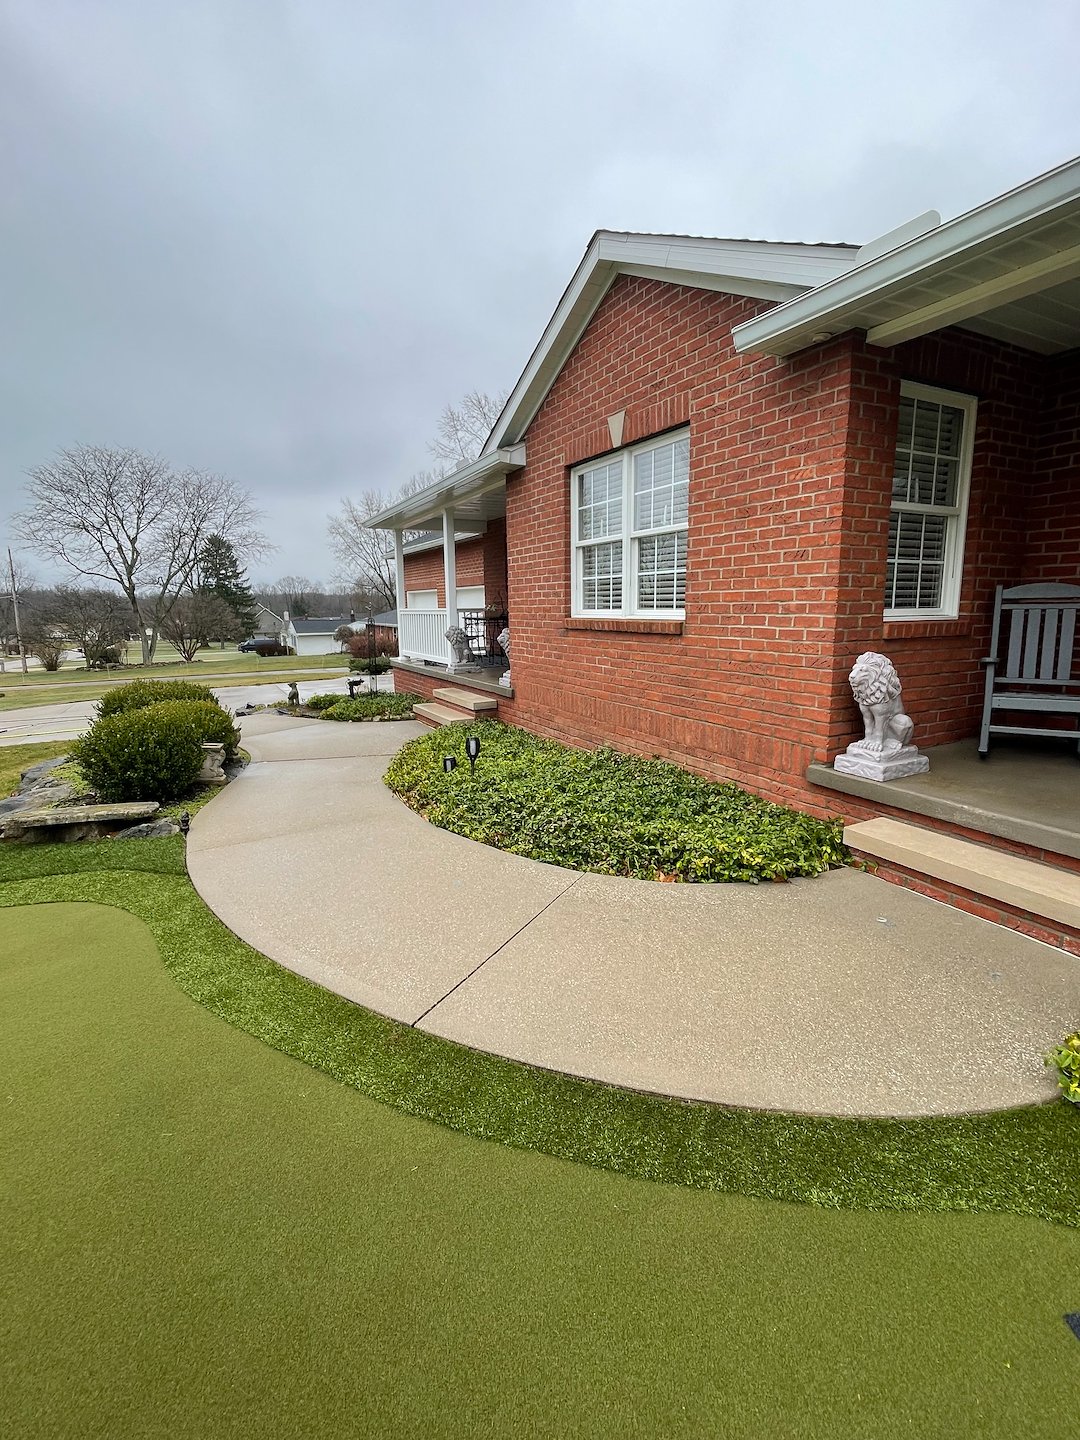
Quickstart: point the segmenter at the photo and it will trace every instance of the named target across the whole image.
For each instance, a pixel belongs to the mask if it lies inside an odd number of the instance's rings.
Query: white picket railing
[[[446,609],[429,610],[403,609],[399,611],[398,646],[400,657],[431,661],[438,663],[448,663],[452,655],[444,635],[448,625]]]

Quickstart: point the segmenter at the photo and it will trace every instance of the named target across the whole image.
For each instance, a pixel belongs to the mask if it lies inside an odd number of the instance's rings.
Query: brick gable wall
[[[508,480],[509,582],[515,698],[504,716],[540,733],[582,744],[610,743],[638,753],[664,755],[717,778],[736,778],[765,793],[805,800],[804,769],[811,759],[824,758],[836,686],[833,659],[838,574],[843,550],[839,521],[845,506],[852,345],[846,339],[785,363],[734,354],[730,328],[764,308],[760,302],[621,276],[600,307],[527,433],[527,469]],[[691,436],[687,607],[683,626],[637,624],[624,632],[605,621],[598,632],[568,622],[570,615],[569,468],[611,448],[606,417],[625,410],[624,445],[688,422]]]

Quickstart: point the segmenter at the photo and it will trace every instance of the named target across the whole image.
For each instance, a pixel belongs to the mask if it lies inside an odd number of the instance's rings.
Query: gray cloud
[[[0,513],[16,506],[21,474],[64,444],[134,444],[187,464],[223,471],[258,494],[279,552],[270,570],[328,574],[323,519],[341,494],[371,485],[389,488],[429,462],[424,446],[442,406],[472,387],[496,390],[513,382],[595,227],[787,238],[864,240],[931,206],[952,215],[1068,157],[1076,144],[1080,99],[1072,72],[1080,28],[1073,3],[883,3],[854,16],[849,4],[639,3],[332,3],[328,0],[188,0],[182,7],[125,0],[0,0],[0,202],[5,234],[0,365]]]

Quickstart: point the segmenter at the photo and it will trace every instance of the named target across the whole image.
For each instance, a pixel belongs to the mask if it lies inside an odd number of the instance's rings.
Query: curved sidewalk
[[[567,871],[484,847],[429,825],[389,792],[380,779],[393,752],[423,728],[414,722],[349,725],[258,714],[242,723],[253,764],[193,821],[188,848],[190,877],[209,906],[243,939],[284,966],[377,1011],[470,1047],[626,1087],[741,1106],[843,1115],[917,1115],[993,1109],[1049,1099],[1057,1092],[1040,1055],[1075,1023],[1080,1009],[1080,962],[1059,951],[851,869],[785,885],[664,885]]]

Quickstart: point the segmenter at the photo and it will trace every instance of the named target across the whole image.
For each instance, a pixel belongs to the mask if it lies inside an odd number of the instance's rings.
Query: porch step
[[[499,702],[497,697],[478,692],[452,687],[444,687],[433,690],[435,700],[444,702],[448,705],[475,714],[497,711]]]
[[[1036,917],[1080,930],[1080,875],[945,834],[883,817],[847,825],[843,834],[848,847],[861,854],[901,865],[910,870],[961,887],[976,894],[1029,912]]]
[[[463,722],[469,718],[465,713],[445,705],[433,702],[423,702],[414,706],[413,715],[425,723],[436,727]]]

